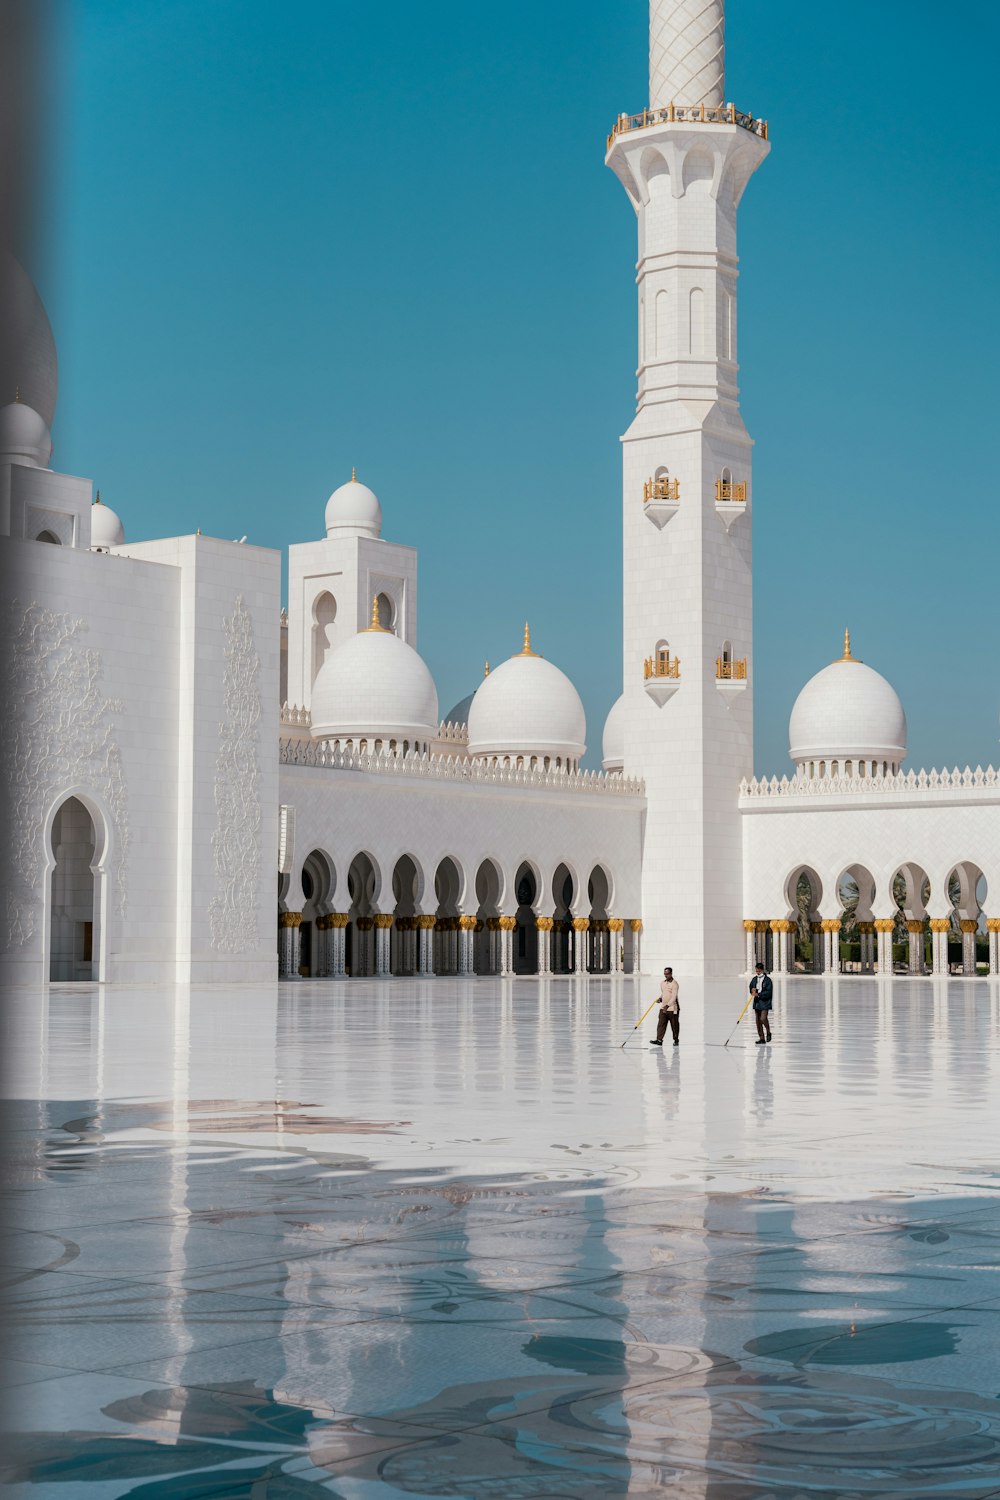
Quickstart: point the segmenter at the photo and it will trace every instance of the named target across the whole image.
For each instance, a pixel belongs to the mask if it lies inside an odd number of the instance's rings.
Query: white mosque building
[[[581,770],[588,729],[572,680],[512,621],[512,654],[461,704],[442,716],[432,675],[418,652],[417,551],[384,538],[381,502],[356,475],[331,493],[319,539],[290,545],[288,610],[281,610],[279,553],[200,535],[137,541],[86,481],[51,469],[57,359],[46,314],[29,279],[11,262],[1,288],[10,337],[0,414],[0,505],[7,730],[2,782],[9,845],[4,888],[3,972],[10,981],[260,981],[268,978],[619,973],[671,964],[683,976],[735,975],[761,957],[778,972],[927,973],[997,971],[1000,930],[1000,772],[908,769],[906,714],[892,686],[845,643],[799,693],[789,724],[791,773],[779,781],[753,777],[752,450],[738,404],[736,220],[742,192],[770,150],[767,126],[725,100],[723,0],[650,0],[650,105],[615,121],[605,153],[637,216],[639,346],[636,418],[623,438],[623,688],[604,725],[602,774]]]

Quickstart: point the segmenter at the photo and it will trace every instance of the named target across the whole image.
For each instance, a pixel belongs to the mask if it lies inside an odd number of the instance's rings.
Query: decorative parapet
[[[281,706],[280,715],[280,724],[288,726],[306,728],[311,727],[311,710],[295,705],[286,703]]]
[[[459,743],[464,745],[468,745],[468,729],[467,724],[442,720],[437,729],[437,740]]]
[[[587,771],[544,771],[492,765],[463,756],[405,755],[389,752],[364,752],[335,746],[322,741],[302,740],[288,737],[279,739],[279,761],[280,765],[370,774],[405,780],[435,780],[534,790],[579,792],[618,797],[641,797],[645,795],[645,784],[638,779]]]
[[[736,109],[731,103],[716,105],[681,105],[673,103],[658,109],[647,109],[636,115],[621,114],[607,138],[607,150],[610,150],[618,136],[655,125],[679,123],[737,125],[763,139],[768,140],[768,122]]]
[[[901,798],[926,796],[930,797],[943,791],[983,791],[1000,799],[1000,770],[993,767],[977,768],[908,771],[884,776],[829,776],[812,779],[803,776],[742,780],[740,787],[740,801],[743,805],[763,802],[792,801],[803,803],[835,797],[885,797],[888,793]]]

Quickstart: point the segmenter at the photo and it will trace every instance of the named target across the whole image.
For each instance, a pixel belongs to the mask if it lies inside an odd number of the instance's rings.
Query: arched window
[[[726,639],[723,643],[721,654],[721,660],[724,667],[730,666],[732,662],[732,646],[730,641]]]
[[[658,675],[666,675],[669,665],[670,658],[669,643],[661,639],[657,644],[655,650],[655,662]]]
[[[61,545],[60,538],[47,528],[39,533],[35,540],[41,542],[50,544]]]
[[[391,596],[385,592],[380,592],[377,598],[380,624],[382,629],[396,633],[396,617],[397,613],[395,603]]]
[[[337,604],[333,595],[325,590],[316,599],[313,606],[312,648],[313,652],[312,675],[313,682],[328,655],[335,645],[335,624],[337,612]]]

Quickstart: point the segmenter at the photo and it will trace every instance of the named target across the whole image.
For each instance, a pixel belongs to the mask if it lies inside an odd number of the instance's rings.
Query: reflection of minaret
[[[648,806],[643,863],[644,968],[671,961],[681,974],[734,973],[741,967],[742,853],[737,797],[740,778],[752,773],[751,442],[739,414],[736,347],[736,213],[747,180],[768,152],[766,126],[724,102],[723,0],[687,5],[674,0],[650,0],[650,109],[618,120],[606,156],[638,215],[639,380],[637,414],[623,440],[624,640],[625,772],[645,778]]]

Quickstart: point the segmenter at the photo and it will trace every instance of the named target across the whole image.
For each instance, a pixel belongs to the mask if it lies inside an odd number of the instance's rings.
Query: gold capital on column
[[[883,919],[876,919],[873,924],[876,932],[883,933],[892,933],[895,928],[895,918],[885,918]]]
[[[643,929],[643,924],[641,919],[629,919],[629,924],[630,930],[634,933],[641,933]]]
[[[624,925],[624,919],[617,917],[611,917],[608,922],[608,927],[611,932],[619,932],[623,931]]]
[[[756,932],[756,920],[747,918],[743,920],[742,926],[745,932]]]
[[[963,934],[968,934],[975,933],[978,929],[978,921],[969,919],[960,919],[960,928]]]
[[[573,919],[573,929],[577,932],[584,932],[588,930],[590,926],[590,918],[578,917]]]
[[[1000,933],[1000,918],[986,918],[986,926],[988,932],[995,933]]]
[[[950,931],[951,923],[949,918],[933,918],[929,920],[932,932],[943,933]]]
[[[821,923],[821,931],[835,933],[840,931],[842,924],[840,919],[824,919]]]
[[[390,914],[376,914],[373,919],[376,927],[381,930],[385,930],[391,928],[393,921],[393,916]]]
[[[906,926],[908,933],[915,935],[922,933],[924,929],[924,924],[923,919],[907,919]]]
[[[499,921],[500,929],[504,931],[514,931],[517,925],[517,920],[515,916],[500,916]]]
[[[414,919],[419,930],[433,930],[437,924],[437,919],[432,915],[419,915]]]
[[[302,921],[302,912],[279,912],[279,926],[283,928],[296,928],[300,926]]]
[[[477,919],[474,915],[463,915],[458,919],[459,929],[462,931],[473,931],[476,929]]]

